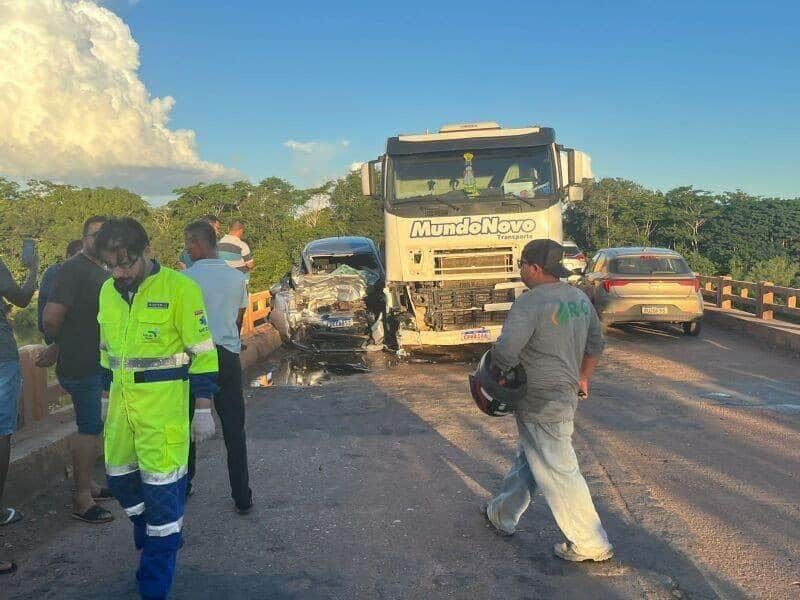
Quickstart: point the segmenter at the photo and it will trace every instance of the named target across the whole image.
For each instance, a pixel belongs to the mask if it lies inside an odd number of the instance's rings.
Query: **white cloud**
[[[194,130],[172,130],[167,125],[175,100],[170,96],[152,99],[138,75],[139,48],[126,24],[113,12],[88,0],[0,0],[0,170],[0,174],[17,178],[44,178],[84,185],[121,185],[145,194],[165,194],[175,187],[201,181],[230,180],[238,176],[237,172],[222,165],[201,160],[197,151]]]
[[[293,140],[287,140],[284,144],[285,147],[289,149],[297,152],[301,152],[306,154],[310,154],[316,151],[319,147],[319,142],[300,142]]]
[[[303,142],[292,139],[286,141],[283,145],[292,152],[292,169],[294,173],[304,184],[314,186],[319,185],[327,181],[341,176],[344,162],[342,154],[347,150],[350,144],[349,140],[343,139],[336,142],[320,141],[311,141]]]
[[[352,172],[360,171],[361,167],[365,163],[357,161],[350,164],[349,171]]]

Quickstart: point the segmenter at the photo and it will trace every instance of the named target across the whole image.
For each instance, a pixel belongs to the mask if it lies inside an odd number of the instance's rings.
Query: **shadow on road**
[[[617,554],[609,563],[574,565],[552,557],[551,546],[562,539],[542,498],[537,495],[516,536],[508,540],[494,535],[486,526],[477,509],[498,485],[511,459],[516,436],[513,420],[485,418],[472,405],[465,386],[466,364],[403,363],[383,370],[332,381],[324,387],[277,387],[249,390],[248,423],[252,486],[256,495],[257,511],[242,519],[231,512],[221,441],[201,449],[196,494],[186,509],[186,539],[173,590],[173,598],[631,598],[667,598],[678,591],[691,598],[741,597],[745,593],[727,577],[707,567],[702,570],[680,548],[685,539],[673,537],[671,526],[690,517],[654,504],[638,478],[616,465],[626,453],[649,452],[672,457],[703,485],[726,486],[731,480],[702,478],[715,472],[737,479],[720,453],[733,451],[736,461],[763,473],[765,490],[775,474],[766,467],[775,456],[747,440],[728,449],[707,435],[706,425],[695,418],[694,407],[659,394],[659,385],[672,386],[670,378],[624,364],[632,379],[646,374],[656,383],[638,388],[602,378],[593,400],[581,406],[579,456]],[[70,525],[25,555],[21,573],[3,583],[11,598],[134,598],[133,572],[136,556],[129,538],[129,524],[119,521],[86,544],[86,527]],[[740,527],[744,540],[764,546],[779,533],[770,526],[781,514],[777,505],[757,508],[757,498],[733,488],[719,492],[749,510],[767,510],[767,523],[761,531],[743,520]],[[680,479],[668,490],[694,511],[731,523],[731,508],[703,489],[682,489]],[[696,460],[698,449],[708,457],[702,465]],[[681,444],[701,444],[693,450],[681,450]],[[644,507],[630,506],[633,499],[646,503]],[[617,342],[625,353],[627,340]]]

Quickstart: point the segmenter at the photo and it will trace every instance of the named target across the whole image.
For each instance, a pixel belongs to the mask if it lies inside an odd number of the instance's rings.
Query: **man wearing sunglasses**
[[[599,318],[584,292],[560,280],[572,274],[561,265],[564,248],[553,240],[533,240],[524,247],[519,263],[521,279],[529,289],[515,301],[505,320],[502,332],[492,352],[493,366],[504,373],[521,364],[527,374],[527,394],[515,408],[520,441],[514,463],[503,482],[501,490],[485,508],[485,516],[494,528],[504,535],[513,534],[536,489],[540,488],[559,527],[568,541],[554,546],[554,552],[559,558],[572,561],[602,561],[612,557],[613,551],[596,511],[587,485],[580,471],[572,443],[573,421],[579,397],[588,397],[589,381],[604,346]]]
[[[211,410],[211,399],[217,388],[218,358],[209,328],[201,290],[191,279],[152,261],[148,237],[141,224],[130,218],[108,220],[96,237],[97,252],[113,276],[100,291],[100,364],[111,373],[108,415],[105,426],[105,460],[109,487],[133,523],[135,546],[142,551],[137,576],[141,598],[166,598],[170,588],[181,539],[190,437],[199,443],[213,436],[215,428]],[[188,419],[190,389],[196,400],[196,410],[190,426]]]

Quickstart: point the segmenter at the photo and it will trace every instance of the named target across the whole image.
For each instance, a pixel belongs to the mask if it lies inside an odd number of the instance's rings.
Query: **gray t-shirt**
[[[517,413],[522,419],[546,423],[573,420],[578,401],[577,396],[581,365],[584,355],[599,356],[605,348],[600,323],[594,308],[585,293],[563,281],[535,287],[522,294],[514,303],[506,318],[501,335],[493,351],[493,364],[505,371],[519,364],[525,368],[528,382],[526,398],[516,406]]]
[[[7,313],[8,308],[6,299],[6,295],[10,289],[13,289],[16,285],[12,275],[4,262],[0,258],[0,362],[15,361],[19,360],[16,342],[10,325],[8,320]]]

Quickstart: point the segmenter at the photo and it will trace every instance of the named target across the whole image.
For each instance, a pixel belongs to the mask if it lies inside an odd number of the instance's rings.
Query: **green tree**
[[[691,186],[683,186],[671,190],[664,195],[664,237],[671,247],[685,247],[698,254],[702,235],[702,230],[706,223],[719,213],[719,205],[716,197],[706,191],[696,190]]]

